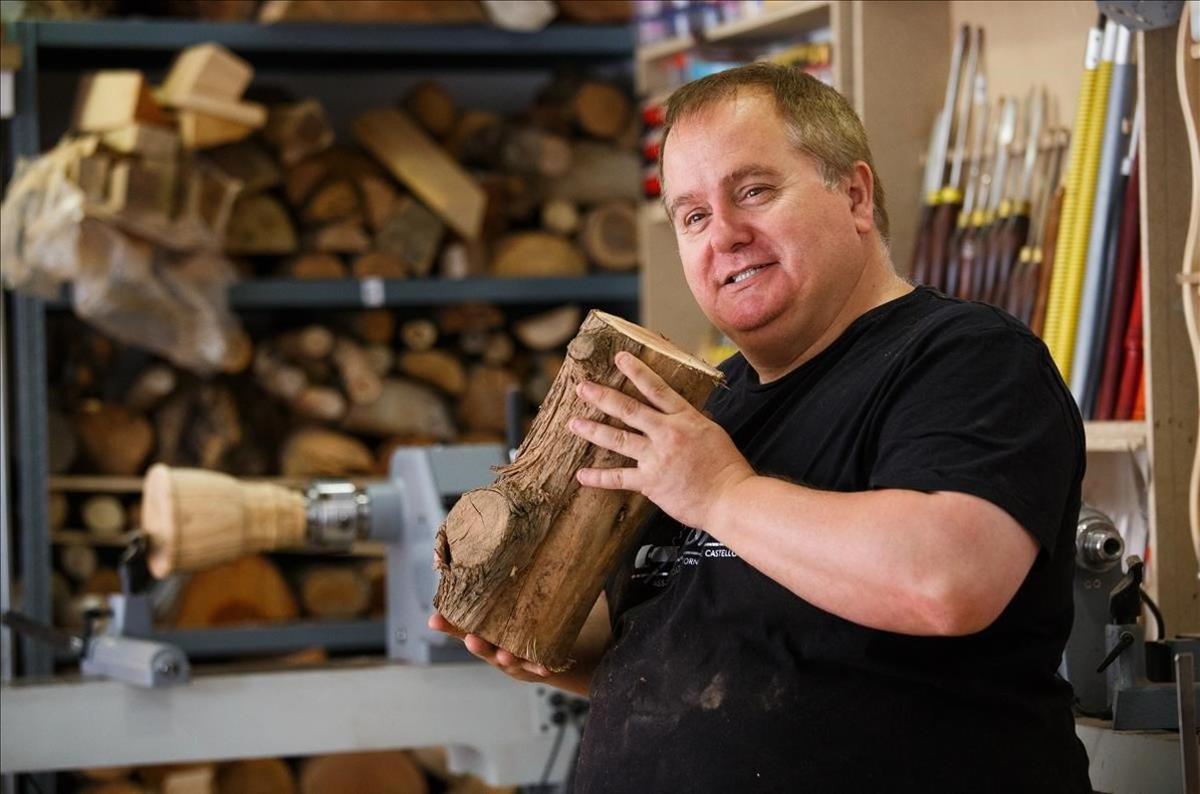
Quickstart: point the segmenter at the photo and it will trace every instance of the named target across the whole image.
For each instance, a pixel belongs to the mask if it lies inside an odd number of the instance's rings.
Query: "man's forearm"
[[[1018,588],[1038,552],[1035,540],[1003,510],[977,497],[954,493],[925,493],[896,489],[851,493],[820,491],[757,475],[737,484],[715,504],[706,530],[751,565],[813,605],[856,623],[894,632],[919,635],[965,634],[980,630],[994,620]]]

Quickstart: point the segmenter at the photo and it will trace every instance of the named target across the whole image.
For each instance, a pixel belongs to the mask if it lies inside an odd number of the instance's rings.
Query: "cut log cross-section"
[[[610,570],[627,548],[651,504],[642,496],[628,492],[581,488],[574,475],[580,467],[611,467],[626,464],[625,458],[584,441],[566,430],[567,418],[578,416],[600,420],[606,417],[577,398],[574,386],[585,378],[637,396],[636,390],[612,363],[615,353],[625,349],[644,361],[692,404],[699,406],[723,377],[717,370],[679,350],[663,338],[629,322],[601,312],[591,312],[568,348],[568,356],[514,462],[502,470],[492,486],[464,494],[439,530],[435,546],[435,563],[441,575],[434,606],[452,623],[521,657],[560,671],[570,665],[569,651]]]

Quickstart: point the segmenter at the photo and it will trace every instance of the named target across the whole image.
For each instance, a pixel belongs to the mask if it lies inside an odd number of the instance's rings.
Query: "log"
[[[374,459],[369,449],[358,439],[330,430],[319,428],[304,428],[293,433],[284,444],[280,453],[280,470],[286,476],[344,476],[360,473],[368,473],[373,469]]]
[[[421,127],[436,138],[444,138],[450,134],[453,129],[457,115],[453,100],[443,87],[432,81],[423,81],[412,88],[406,96],[403,103],[406,110]]]
[[[334,794],[338,792],[354,792],[358,794],[427,794],[428,788],[424,775],[407,754],[399,751],[346,753],[312,757],[304,761],[300,778],[300,794]]]
[[[386,309],[375,309],[356,312],[352,315],[351,324],[354,331],[364,342],[375,345],[390,345],[396,332],[396,317],[394,313]]]
[[[503,30],[525,33],[533,33],[544,29],[557,14],[557,5],[551,0],[480,0],[491,24]]]
[[[213,794],[214,783],[216,768],[214,764],[202,764],[183,769],[172,770],[165,775],[159,789],[160,794]]]
[[[284,166],[291,166],[313,155],[328,149],[334,142],[334,134],[322,105],[316,99],[309,99],[294,104],[278,105],[270,107],[263,135],[276,149]]]
[[[79,794],[147,794],[147,790],[137,784],[127,780],[116,780],[107,782],[92,784],[78,789]]]
[[[215,42],[186,47],[175,59],[159,91],[162,101],[168,105],[186,107],[186,101],[196,96],[233,101],[241,97],[253,78],[253,70],[250,64]]]
[[[353,128],[356,139],[402,183],[408,187],[420,200],[460,236],[467,239],[475,239],[479,236],[485,203],[483,191],[454,160],[399,110],[385,108],[366,112],[354,119]]]
[[[284,355],[292,358],[307,359],[322,359],[328,357],[333,352],[335,345],[335,335],[331,330],[316,323],[281,334],[275,338],[274,345]]]
[[[458,119],[446,143],[446,148],[454,158],[466,165],[493,168],[499,164],[507,127],[502,117],[494,113],[476,110],[463,113]]]
[[[227,341],[226,351],[222,359],[221,366],[222,372],[229,374],[239,374],[248,368],[253,359],[254,347],[249,335],[245,330],[239,328],[232,333]]]
[[[569,141],[562,137],[533,127],[525,127],[511,131],[504,139],[501,155],[501,162],[505,169],[513,172],[530,174],[548,178],[558,178],[570,169],[572,151]]]
[[[282,759],[274,758],[263,758],[232,761],[222,765],[217,774],[215,784],[217,794],[296,794],[296,782],[290,766]]]
[[[414,276],[425,277],[430,273],[445,229],[439,218],[413,198],[405,195],[395,201],[391,212],[375,236],[375,244],[380,251],[401,259]]]
[[[175,763],[173,764],[158,764],[147,766],[142,766],[137,769],[137,775],[140,781],[147,787],[149,792],[156,794],[161,794],[164,787],[171,778],[176,775],[184,774],[193,769],[202,769],[212,765],[205,763]],[[211,794],[211,783],[210,790],[205,794]]]
[[[362,199],[363,210],[367,224],[372,230],[378,232],[386,222],[391,214],[399,197],[398,191],[384,178],[373,176],[363,176],[358,179],[358,186]]]
[[[574,116],[581,129],[589,135],[604,139],[614,139],[620,136],[627,128],[632,115],[631,103],[627,95],[611,84],[593,81],[588,81],[581,86],[573,99],[572,108]]]
[[[625,202],[606,202],[591,209],[584,218],[580,238],[580,245],[591,261],[605,270],[616,271],[628,271],[638,266],[637,219],[633,205]]]
[[[634,4],[628,0],[557,0],[560,13],[564,18],[573,22],[588,24],[627,24],[634,19]]]
[[[154,418],[154,424],[157,441],[155,461],[173,464],[179,461],[185,426],[191,410],[192,391],[177,390],[158,409]]]
[[[90,402],[85,404],[75,419],[76,433],[85,451],[94,464],[98,473],[118,475],[134,475],[140,472],[154,445],[154,432],[149,422],[142,416],[134,413],[121,406]]]
[[[462,279],[486,275],[487,267],[487,256],[483,242],[479,240],[471,241],[454,240],[444,246],[441,254],[439,266],[441,277],[447,279]]]
[[[126,529],[127,523],[126,511],[120,500],[115,496],[108,494],[95,494],[87,498],[82,504],[80,510],[80,517],[85,528],[95,535],[101,537],[113,537],[118,536]]]
[[[368,559],[361,564],[361,574],[368,584],[369,592],[369,600],[367,611],[368,617],[380,617],[386,615],[386,577],[387,565],[384,559]],[[382,473],[388,472],[386,466]]]
[[[437,318],[438,329],[444,334],[449,335],[461,334],[465,332],[486,332],[503,328],[506,319],[504,313],[495,305],[482,302],[467,302],[447,307],[440,311]]]
[[[303,220],[312,223],[323,223],[341,219],[359,213],[360,203],[358,191],[350,181],[345,179],[337,179],[325,183],[309,196],[302,213]]]
[[[217,169],[194,163],[185,169],[182,181],[184,188],[180,221],[207,230],[207,236],[219,242],[223,241],[228,227],[228,222],[241,191],[241,184]]]
[[[421,384],[398,378],[384,379],[380,398],[369,405],[353,405],[342,423],[343,429],[371,436],[382,437],[401,435],[419,435],[430,436],[442,441],[451,441],[456,434],[456,428],[442,399],[432,390]]]
[[[290,254],[298,248],[296,234],[286,210],[278,200],[265,193],[240,196],[235,205],[226,230],[225,250],[230,254],[251,255],[267,255]]]
[[[579,468],[628,465],[625,458],[594,446],[565,430],[568,419],[577,416],[600,420],[607,418],[575,396],[575,385],[583,378],[617,388],[636,398],[637,391],[612,364],[615,352],[625,349],[643,360],[693,405],[700,406],[722,377],[720,372],[674,347],[664,339],[618,317],[592,311],[569,346],[569,356],[512,465],[505,466],[492,486],[465,494],[448,515],[435,540],[435,562],[441,576],[433,606],[453,624],[519,656],[558,671],[570,666],[569,651],[614,564],[624,555],[652,504],[638,493],[581,488],[574,476]]]
[[[552,233],[566,237],[572,235],[579,229],[580,217],[578,209],[574,203],[563,199],[553,199],[543,204],[540,217],[542,226]]]
[[[200,388],[195,403],[195,409],[185,436],[187,446],[194,459],[202,468],[213,469],[219,468],[228,452],[237,446],[242,440],[241,422],[235,398],[229,388],[210,381]]]
[[[358,617],[366,612],[370,599],[370,584],[357,568],[344,565],[314,565],[306,567],[297,577],[299,598],[305,613],[323,619],[346,619]]]
[[[461,362],[456,356],[441,350],[426,350],[419,352],[410,351],[401,354],[397,362],[398,369],[406,375],[432,385],[448,395],[457,396],[462,394],[466,385],[466,374]]]
[[[346,416],[348,406],[347,401],[342,392],[335,388],[327,386],[309,385],[304,388],[290,403],[293,410],[303,417],[326,422],[337,422]]]
[[[165,398],[173,392],[177,384],[177,377],[174,369],[164,364],[157,364],[145,368],[137,377],[126,393],[124,403],[134,413],[145,413],[153,409]]]
[[[568,240],[548,233],[532,231],[516,233],[502,238],[495,246],[490,267],[492,275],[500,277],[568,277],[585,275],[587,268],[586,260],[581,251]]]
[[[311,157],[293,165],[286,169],[284,181],[284,191],[286,199],[291,206],[297,208],[301,207],[315,189],[329,174],[329,167],[326,161],[320,156]]]
[[[170,128],[135,122],[104,133],[101,139],[108,148],[126,155],[133,155],[152,160],[173,160],[178,154],[180,143],[179,135]]]
[[[408,350],[418,352],[432,349],[438,338],[438,327],[431,321],[427,319],[412,319],[404,322],[401,327],[400,334],[402,342]]]
[[[291,260],[284,269],[286,274],[292,278],[301,279],[330,280],[343,279],[348,276],[348,271],[341,258],[334,254],[319,252],[309,252],[301,255]]]
[[[462,24],[484,22],[485,18],[477,0],[406,0],[398,3],[393,0],[358,0],[350,4],[342,0],[266,0],[259,9],[259,21],[266,23],[289,22],[426,23]]]
[[[237,142],[249,137],[255,130],[256,126],[195,110],[181,110],[178,114],[178,124],[182,145],[189,150],[200,150]]]
[[[541,352],[552,350],[566,344],[578,329],[582,311],[577,305],[566,305],[520,320],[514,324],[514,333],[519,341],[528,348]]]
[[[78,774],[85,779],[94,782],[106,782],[124,780],[129,778],[135,770],[132,766],[115,766],[111,767],[106,767],[86,768],[78,770]]]
[[[301,394],[308,384],[307,377],[301,369],[285,363],[282,359],[272,348],[261,346],[255,354],[253,372],[255,379],[264,391],[276,397],[289,401],[293,400]]]
[[[338,371],[342,386],[350,402],[356,404],[369,404],[378,399],[382,392],[382,382],[379,376],[373,369],[363,348],[348,338],[342,337],[337,340],[332,356],[334,363]]]
[[[512,389],[519,389],[519,379],[511,372],[505,369],[485,366],[476,366],[470,371],[466,386],[457,404],[456,416],[466,430],[503,436],[507,428],[507,394]]]
[[[547,198],[560,198],[583,204],[594,204],[611,200],[635,201],[640,200],[642,179],[639,156],[635,153],[597,142],[581,141],[573,146],[571,166],[567,173],[547,185]]]
[[[386,251],[372,250],[356,258],[352,266],[353,277],[360,279],[372,278],[395,279],[407,278],[409,274],[409,268],[407,262],[402,258]]]
[[[73,543],[59,547],[59,561],[61,570],[72,580],[79,582],[87,581],[94,575],[98,567],[98,560],[96,550],[90,546],[79,543]]]
[[[69,513],[69,503],[65,494],[58,491],[54,491],[49,494],[48,501],[48,525],[51,530],[60,530],[65,526]]]
[[[352,217],[326,225],[310,234],[310,243],[317,251],[328,253],[360,254],[370,250],[371,242],[363,227],[360,217]]]
[[[369,345],[365,350],[369,365],[378,376],[383,377],[390,373],[395,368],[395,355],[389,347],[381,344]]]
[[[114,164],[110,172],[106,204],[108,209],[116,213],[153,216],[156,222],[166,225],[174,214],[177,170],[174,161],[124,160]]]
[[[488,335],[481,355],[485,364],[496,367],[503,366],[511,361],[515,352],[515,347],[512,337],[503,332],[494,332]]]
[[[175,621],[177,628],[196,628],[248,624],[281,622],[295,619],[299,612],[295,599],[275,564],[262,555],[246,555],[226,564],[195,573],[184,587]],[[214,516],[220,511],[210,510]]]
[[[111,568],[99,567],[94,574],[81,584],[80,592],[86,595],[107,596],[121,591],[120,577],[117,571]]]
[[[273,158],[256,143],[247,141],[214,148],[207,155],[208,159],[219,169],[228,176],[240,182],[245,193],[253,193],[268,189],[281,183],[283,175]]]
[[[106,70],[84,75],[77,90],[71,125],[74,130],[82,132],[106,132],[122,128],[139,122],[163,127],[169,124],[169,119],[151,93],[142,73],[134,70]]]
[[[458,340],[458,347],[459,351],[467,356],[474,357],[481,357],[487,348],[489,337],[489,333],[478,330],[468,330],[459,335]]]

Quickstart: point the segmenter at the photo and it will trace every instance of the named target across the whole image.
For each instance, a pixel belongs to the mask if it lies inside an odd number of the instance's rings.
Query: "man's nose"
[[[715,253],[735,253],[753,240],[752,228],[740,216],[736,209],[718,209],[712,215],[709,226],[709,237],[710,243]]]

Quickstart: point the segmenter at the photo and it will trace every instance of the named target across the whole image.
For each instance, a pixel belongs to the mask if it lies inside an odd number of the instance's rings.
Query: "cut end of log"
[[[489,489],[478,489],[464,494],[451,512],[459,514],[453,523],[456,528],[456,535],[452,538],[446,533],[445,524],[438,534],[436,548],[436,567],[443,571],[453,573],[459,570],[467,571],[490,561],[508,540],[508,529],[512,506],[508,498],[500,492]]]
[[[664,356],[672,359],[689,368],[704,372],[719,382],[724,380],[724,374],[701,359],[686,353],[661,335],[650,331],[623,318],[598,310],[592,310],[582,326],[586,327],[592,318],[603,322],[628,337]]]

